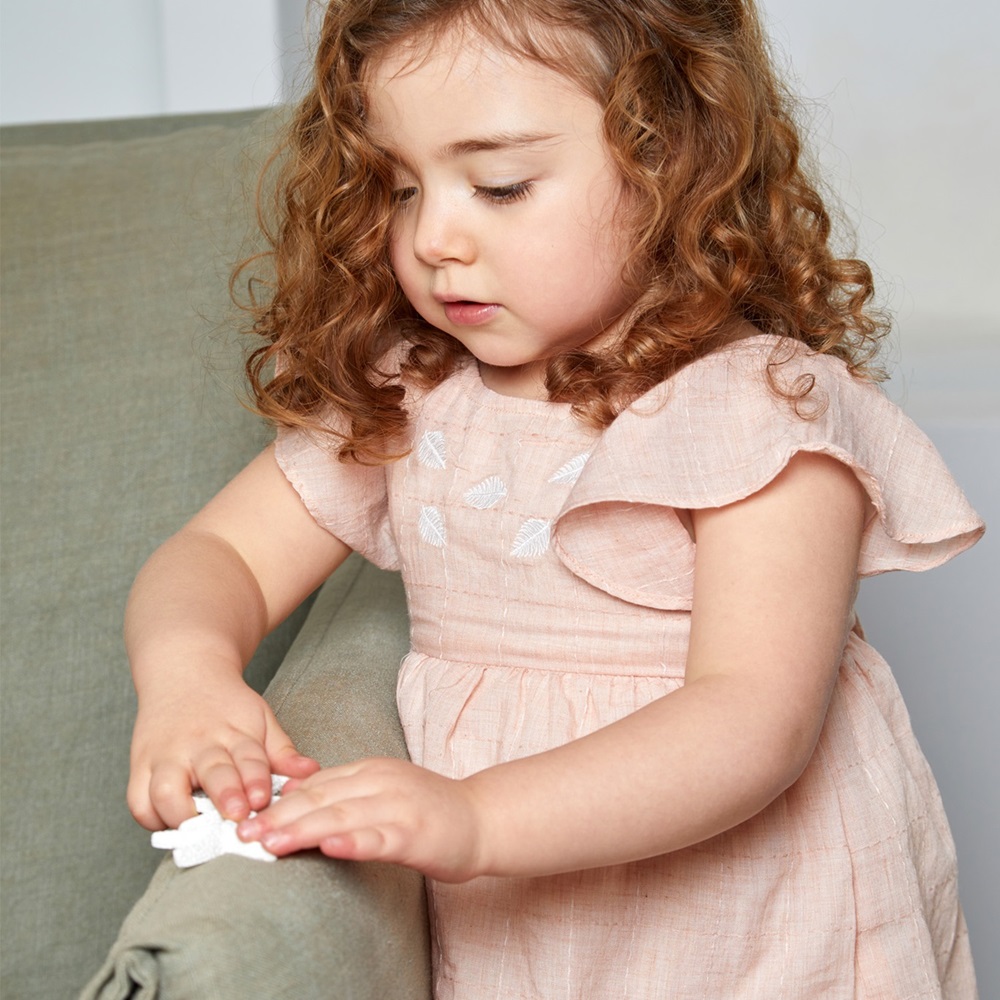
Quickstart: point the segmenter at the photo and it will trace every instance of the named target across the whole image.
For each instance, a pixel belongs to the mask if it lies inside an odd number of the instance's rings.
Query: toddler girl
[[[882,327],[869,311],[870,271],[830,250],[828,214],[800,166],[797,135],[750,0],[332,0],[322,30],[314,89],[298,110],[285,153],[271,287],[255,312],[263,344],[248,364],[258,408],[280,425],[279,438],[146,564],[130,600],[126,633],[139,697],[129,805],[146,827],[174,826],[192,814],[191,789],[201,786],[246,838],[280,854],[316,847],[334,858],[398,862],[429,876],[436,995],[441,998],[970,998],[975,988],[947,821],[887,666],[864,640],[852,609],[859,575],[935,566],[974,543],[983,529],[925,437],[878,391],[872,362]],[[368,760],[325,770],[299,754],[240,674],[255,645],[353,550],[404,575],[413,645],[399,672],[398,703],[412,761]],[[269,801],[271,771],[295,777],[278,803],[249,818]]]

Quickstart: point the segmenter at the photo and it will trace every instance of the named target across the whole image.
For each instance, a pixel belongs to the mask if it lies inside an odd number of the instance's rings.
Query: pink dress
[[[339,464],[303,432],[281,432],[278,460],[318,522],[378,565],[402,571],[412,622],[412,645],[399,674],[398,705],[413,761],[455,778],[581,737],[677,689],[683,682],[692,595],[693,544],[674,511],[736,502],[767,484],[799,450],[829,454],[853,468],[876,509],[864,536],[860,575],[936,566],[974,543],[983,528],[928,440],[877,388],[853,379],[838,360],[802,350],[775,371],[782,382],[810,372],[817,380],[804,417],[770,390],[763,372],[775,339],[758,335],[694,363],[634,404],[601,434],[579,425],[566,405],[500,396],[484,387],[473,362],[412,404],[412,452],[387,468]],[[802,778],[754,819],[694,847],[639,863],[538,879],[478,879],[463,885],[430,884],[436,996],[442,1000],[666,1000],[971,999],[976,990],[966,930],[957,895],[954,847],[938,792],[889,669],[873,648],[852,631],[820,742]]]

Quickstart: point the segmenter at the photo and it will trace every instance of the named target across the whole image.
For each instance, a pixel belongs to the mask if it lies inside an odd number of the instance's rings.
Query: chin
[[[541,356],[529,349],[512,344],[503,342],[498,338],[483,338],[470,337],[459,338],[474,357],[483,364],[499,368],[519,368],[548,362],[548,355]]]

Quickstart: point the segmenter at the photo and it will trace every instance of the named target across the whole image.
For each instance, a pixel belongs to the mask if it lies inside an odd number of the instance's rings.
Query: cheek
[[[585,297],[590,296],[604,297],[612,286],[616,287],[621,283],[624,261],[623,242],[609,221],[605,228],[579,227],[564,244],[558,265],[560,270],[574,275]]]
[[[623,204],[621,185],[615,178],[601,176],[592,180],[584,198],[567,207],[562,217],[551,219],[551,228],[547,229],[562,246],[565,259],[586,280],[591,279],[602,284],[610,279],[620,277],[627,250],[628,241],[623,223],[626,215]]]
[[[412,265],[413,261],[412,254],[406,253],[404,240],[401,234],[395,234],[390,238],[389,249],[389,257],[391,265],[398,281],[406,292],[412,277]]]

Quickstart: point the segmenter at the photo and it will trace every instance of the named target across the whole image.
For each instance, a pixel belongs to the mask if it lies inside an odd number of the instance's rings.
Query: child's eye
[[[507,185],[497,186],[475,186],[474,191],[476,196],[497,204],[507,204],[525,199],[529,194],[533,185],[531,181],[524,181]]]
[[[392,192],[392,201],[394,206],[403,207],[417,194],[417,189],[411,186],[397,189]]]

